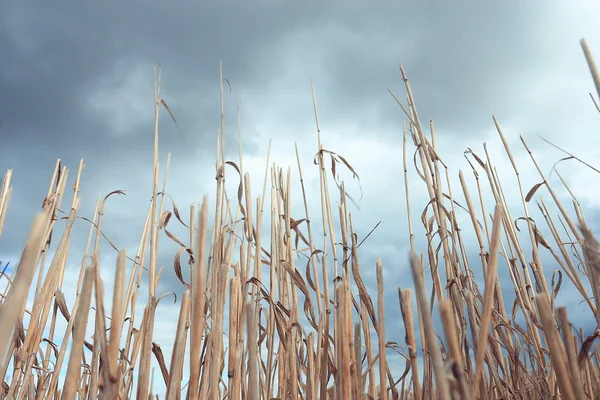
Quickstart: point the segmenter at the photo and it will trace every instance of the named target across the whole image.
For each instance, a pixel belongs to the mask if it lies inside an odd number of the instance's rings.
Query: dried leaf
[[[165,210],[161,216],[159,224],[159,229],[163,229],[168,237],[180,246],[186,248],[187,246],[181,241],[168,231],[166,228],[171,217],[171,212],[167,210]]]
[[[477,156],[470,148],[466,148],[468,149],[463,153],[467,154],[471,154],[477,162],[481,167],[481,168],[485,170],[486,169],[486,165],[479,156]]]
[[[421,171],[419,168],[417,161],[418,149],[421,146],[419,145],[415,151],[413,157],[413,163],[416,171],[418,175],[423,181],[423,182],[427,182],[427,180],[425,176]]]
[[[311,259],[309,258],[306,265],[306,271],[305,276],[306,274],[308,284],[313,291],[316,291],[316,288],[311,275],[310,269]]]
[[[332,165],[331,169],[333,177],[338,189],[342,190],[342,183],[338,179],[336,172],[336,163],[341,163],[345,165],[348,170],[352,172],[353,179],[357,179],[361,195],[360,198],[362,201],[363,193],[360,178],[356,171],[351,165],[344,157],[333,152],[325,149],[321,149],[314,158],[314,164],[319,165],[318,158],[325,153],[329,154],[331,158]],[[344,193],[360,211],[360,207],[348,193],[344,189]]]
[[[169,197],[172,203],[173,212],[177,219],[184,227],[189,228],[189,226],[182,220],[178,209],[173,199],[168,193],[164,192],[160,192],[157,194]]]
[[[540,231],[538,230],[536,226],[534,226],[534,234],[536,242],[536,243],[540,244],[547,249],[550,250],[551,248],[549,244],[542,235]]]
[[[165,385],[168,385],[169,379],[169,374],[161,348],[157,343],[153,342],[152,343],[152,353],[154,354],[157,361],[161,370]]]
[[[593,334],[587,337],[583,343],[581,349],[579,353],[578,360],[579,366],[580,368],[584,368],[584,364],[587,357],[587,355],[595,339],[599,338],[600,336],[600,330],[596,329]]]
[[[58,357],[58,353],[59,351],[58,346],[53,342],[46,338],[42,339],[42,341],[48,343],[53,350],[54,352],[54,356],[57,357]]]
[[[518,297],[516,297],[513,304],[511,317],[512,321],[514,321],[516,320],[516,316],[518,309]]]
[[[545,184],[545,182],[541,182],[533,186],[527,194],[525,198],[526,203],[527,202],[530,202],[531,199],[535,194],[539,188]]]
[[[163,298],[170,294],[174,296],[174,304],[178,303],[177,302],[177,297],[176,293],[172,292],[167,292],[163,294],[157,299],[157,306]]]
[[[177,252],[174,257],[174,270],[177,277],[184,286],[188,289],[192,287],[184,280],[182,272],[181,261],[181,256],[184,251],[186,251],[190,257],[190,263],[194,262],[193,261],[192,252],[189,248],[182,246]]]
[[[104,199],[103,198],[103,203],[105,203],[109,197],[111,197],[113,195],[126,195],[124,190],[115,190],[106,195]]]
[[[55,300],[58,307],[61,312],[61,313],[68,323],[71,317],[68,309],[64,295],[62,292],[57,290],[55,293]]]
[[[352,249],[353,256],[351,268],[352,270],[353,277],[358,288],[359,296],[367,310],[374,327],[377,331],[378,327],[376,318],[376,314],[374,310],[374,306],[371,298],[368,293],[367,289],[364,283],[360,274],[359,267],[357,262],[358,256],[357,254],[358,250],[356,246],[356,234],[353,234],[352,237],[353,251]]]
[[[552,276],[551,281],[551,285],[553,289],[552,292],[552,301],[553,303],[556,298],[560,290],[562,283],[563,276],[562,275],[562,271],[558,270],[555,270]],[[558,280],[555,287],[555,276],[558,275]]]
[[[244,223],[245,227],[244,228],[244,232],[248,232],[247,222],[246,219],[247,217],[245,208],[243,204],[243,196],[244,190],[243,181],[243,177],[240,169],[234,161],[228,161],[224,164],[234,167],[237,172],[239,176],[238,195],[238,205],[243,216]],[[251,240],[251,237],[246,239]]]
[[[172,119],[178,131],[184,142],[185,142],[185,138],[180,130],[177,122],[173,114],[164,99],[161,99],[160,102],[168,113]]]
[[[290,229],[295,229],[303,222],[307,220],[304,218],[303,218],[299,220],[295,220],[292,218],[290,218]]]

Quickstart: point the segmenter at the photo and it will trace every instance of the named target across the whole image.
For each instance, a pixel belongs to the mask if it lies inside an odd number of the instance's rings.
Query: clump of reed
[[[159,183],[158,122],[161,107],[174,117],[160,96],[160,71],[155,86],[155,142],[152,201],[136,255],[132,257],[120,250],[114,272],[114,288],[104,289],[99,252],[105,204],[116,191],[97,202],[76,288],[62,287],[73,226],[79,217],[81,168],[80,163],[68,214],[58,218],[61,205],[65,199],[69,170],[58,161],[42,211],[35,216],[18,267],[2,277],[8,282],[0,307],[0,376],[3,382],[2,399],[100,399],[154,398],[158,379],[164,383],[166,399],[396,399],[596,398],[600,390],[600,353],[594,342],[600,331],[586,333],[570,324],[566,308],[553,305],[561,286],[572,284],[599,323],[600,253],[578,202],[573,198],[574,215],[569,213],[544,175],[524,138],[520,138],[531,160],[515,160],[498,120],[493,120],[513,169],[523,211],[516,220],[509,210],[504,191],[486,145],[484,158],[469,150],[476,195],[469,190],[467,174],[460,172],[460,190],[451,190],[450,169],[439,156],[432,122],[427,133],[421,124],[408,79],[400,67],[406,91],[406,104],[394,96],[406,116],[403,151],[410,257],[405,261],[413,275],[414,289],[398,287],[399,314],[405,328],[404,346],[388,340],[384,303],[383,259],[376,262],[376,294],[368,291],[361,272],[359,244],[344,185],[336,180],[335,168],[345,168],[358,177],[348,160],[326,149],[321,142],[316,97],[313,92],[319,146],[315,160],[319,171],[321,216],[310,216],[299,156],[297,170],[304,207],[302,220],[291,218],[292,169],[267,168],[262,195],[251,194],[249,174],[245,174],[241,163],[225,159],[223,128],[218,138],[214,221],[209,221],[209,200],[191,206],[186,221],[175,205],[168,211],[165,202],[168,172]],[[172,334],[172,356],[167,361],[154,337],[162,269],[158,268],[159,239],[163,233],[181,247],[174,268],[186,290],[179,302],[179,320]],[[408,178],[409,142],[414,146],[414,165],[431,201],[422,206],[426,247],[416,248]],[[538,171],[542,182],[527,191],[522,185],[518,167],[526,162]],[[11,196],[11,172],[6,173],[0,193],[0,236]],[[534,198],[543,190],[551,196],[552,205],[539,198],[535,204],[552,238],[545,238],[530,213]],[[558,282],[549,284],[540,252],[545,251],[559,267]],[[225,189],[226,170],[239,173],[239,189],[232,202]],[[172,217],[188,229],[188,240],[180,240],[165,228]],[[581,43],[599,95],[600,79],[585,41]],[[406,362],[404,370],[390,366],[386,353],[398,350]],[[64,223],[59,242],[49,260],[50,237]],[[190,257],[190,276],[185,279],[179,259],[184,252]],[[508,270],[513,287],[500,286],[499,269]],[[526,240],[520,239],[515,220],[527,224]],[[468,213],[471,225],[459,227],[458,213]],[[64,290],[75,290],[74,304],[66,304]],[[466,230],[474,231],[476,243],[462,241]],[[510,290],[516,295],[512,308],[503,298]],[[146,302],[141,321],[134,311],[140,302]],[[103,309],[105,292],[112,300],[112,310]],[[148,284],[148,298],[140,298],[140,285]],[[474,264],[467,255],[473,249],[481,258]],[[483,288],[474,277],[479,269],[484,273]],[[65,332],[56,330],[60,318],[67,322]],[[485,202],[486,185],[494,202]],[[558,208],[558,217],[551,217],[550,206]],[[308,261],[304,272],[301,268],[300,255]],[[436,321],[441,321],[442,332],[435,332]],[[153,374],[153,358],[160,371]]]

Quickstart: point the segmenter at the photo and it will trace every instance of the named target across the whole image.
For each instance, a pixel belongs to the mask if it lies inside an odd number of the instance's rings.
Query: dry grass
[[[371,296],[361,276],[358,241],[344,188],[329,176],[329,165],[356,173],[344,158],[325,149],[321,143],[316,97],[313,92],[319,144],[316,160],[320,175],[321,216],[310,216],[300,160],[298,166],[305,216],[298,221],[291,217],[292,169],[267,168],[262,195],[254,198],[240,158],[237,164],[225,159],[223,106],[217,152],[214,221],[209,221],[209,206],[206,197],[199,208],[192,206],[186,223],[176,207],[167,212],[164,206],[169,161],[159,190],[158,122],[161,106],[173,117],[160,95],[160,70],[155,85],[155,144],[152,200],[137,254],[132,258],[119,251],[113,287],[106,289],[113,305],[109,313],[102,307],[105,289],[99,272],[99,248],[105,204],[113,192],[97,205],[76,289],[62,287],[73,224],[78,217],[80,164],[68,217],[58,218],[70,172],[58,161],[42,211],[35,218],[18,267],[12,271],[0,307],[0,357],[4,399],[152,398],[156,379],[165,381],[167,399],[296,399],[451,399],[474,398],[497,399],[596,398],[600,392],[600,353],[594,341],[600,330],[587,337],[569,323],[567,309],[554,305],[564,275],[581,296],[599,322],[600,252],[577,200],[573,200],[574,216],[567,212],[522,137],[531,160],[515,160],[497,119],[493,120],[511,163],[522,202],[522,217],[511,215],[500,180],[486,147],[483,159],[469,151],[476,194],[469,192],[467,174],[460,172],[460,191],[452,192],[449,167],[439,157],[432,123],[428,133],[421,125],[408,79],[402,69],[407,105],[395,98],[408,118],[404,134],[404,171],[414,292],[398,287],[399,311],[406,331],[404,347],[387,340],[384,300],[383,260],[376,261],[377,296]],[[191,256],[191,276],[185,280],[179,260],[175,266],[179,279],[187,282],[171,344],[153,342],[161,271],[156,264],[162,232],[175,242]],[[408,137],[415,148],[414,164],[431,200],[424,207],[422,222],[427,241],[424,249],[416,249],[408,180]],[[548,205],[540,197],[535,204],[552,237],[546,240],[530,213],[534,197],[545,189],[554,202]],[[6,173],[0,194],[0,236],[11,196],[11,172]],[[525,193],[518,166],[536,167],[542,183]],[[225,190],[226,171],[233,167],[240,175],[240,188],[233,203]],[[559,283],[548,284],[541,253],[560,266]],[[173,216],[189,230],[187,243],[170,234],[165,227]],[[397,348],[406,360],[405,372],[392,367],[386,354]],[[59,222],[66,225],[49,261],[50,237]],[[588,46],[581,43],[600,96],[600,83]],[[499,269],[508,270],[513,287],[500,286]],[[76,291],[75,304],[66,304],[63,289]],[[143,279],[148,283],[149,297],[141,300],[139,289]],[[459,227],[457,216],[470,214],[470,226]],[[164,358],[160,345],[173,345],[170,361]],[[137,302],[146,301],[143,316],[136,319]],[[474,266],[466,254],[477,251],[481,259]],[[485,287],[479,287],[474,277],[481,267]],[[516,302],[511,306],[502,297],[513,290]],[[475,233],[476,242],[463,242],[466,231]],[[300,254],[308,260],[304,274],[298,265]],[[528,230],[519,235],[516,228],[519,218]],[[486,185],[493,196],[493,204],[485,203]],[[66,320],[66,331],[57,332],[57,323]],[[312,233],[320,223],[322,242]],[[91,304],[97,304],[93,319],[88,319]],[[438,316],[444,331],[434,331]],[[560,211],[557,217],[550,216],[551,207]],[[150,369],[154,357],[160,371]],[[27,309],[27,295],[34,300]],[[39,280],[32,282],[37,269]]]

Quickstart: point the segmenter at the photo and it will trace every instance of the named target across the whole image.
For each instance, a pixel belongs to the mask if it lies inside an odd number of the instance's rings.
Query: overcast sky
[[[386,275],[386,311],[397,313],[396,286],[413,286],[407,274],[407,235],[401,159],[403,114],[387,91],[388,87],[404,100],[404,87],[398,67],[402,62],[411,83],[422,121],[435,120],[438,146],[455,182],[459,169],[469,170],[462,152],[469,147],[483,154],[482,143],[486,141],[500,174],[514,184],[512,171],[494,129],[492,114],[498,118],[517,157],[526,191],[540,180],[519,144],[519,133],[529,142],[546,174],[562,155],[538,139],[540,134],[595,165],[600,165],[599,116],[588,95],[594,88],[578,42],[584,36],[600,61],[600,29],[596,23],[600,7],[595,1],[497,2],[420,2],[416,5],[390,1],[330,1],[324,2],[228,1],[207,5],[199,1],[108,1],[98,2],[46,2],[4,1],[0,7],[0,172],[12,168],[14,192],[0,246],[0,261],[17,263],[33,214],[40,209],[57,157],[70,169],[70,189],[81,157],[84,161],[81,216],[91,217],[97,197],[121,188],[128,196],[110,199],[106,212],[104,231],[118,247],[135,251],[145,219],[152,184],[153,65],[163,64],[162,94],[177,119],[183,139],[165,113],[161,114],[161,162],[164,167],[167,152],[173,153],[168,191],[183,211],[206,194],[214,201],[214,161],[216,134],[219,124],[219,61],[232,88],[226,87],[227,159],[237,160],[235,106],[239,98],[243,125],[244,169],[253,175],[253,195],[261,191],[268,141],[273,140],[271,160],[284,168],[291,164],[296,185],[298,181],[293,143],[298,143],[312,208],[318,213],[318,169],[311,163],[318,147],[309,79],[314,79],[325,147],[346,157],[360,175],[364,194],[360,210],[351,209],[359,238],[384,221],[361,249],[367,284],[374,285],[374,259],[382,256]],[[599,213],[598,190],[589,183],[598,177],[579,165],[566,164],[560,168],[594,226]],[[160,304],[159,315],[164,324],[157,328],[157,338],[170,361],[171,335],[167,324],[176,324],[176,306]],[[183,291],[171,269],[174,250],[164,235],[160,261],[165,267],[161,290]],[[69,268],[77,272],[89,225],[78,221]],[[412,173],[414,219],[418,220],[427,200],[426,190]],[[103,248],[103,270],[109,288],[115,254],[109,247]],[[391,324],[390,340],[403,341],[401,323]],[[506,194],[520,215],[518,190],[508,190]],[[349,181],[350,192],[358,198],[358,186]],[[566,305],[577,305],[579,298],[563,298]],[[301,195],[296,186],[294,203],[301,207]],[[556,268],[551,262],[546,268],[548,275]],[[76,282],[76,273],[66,281]]]

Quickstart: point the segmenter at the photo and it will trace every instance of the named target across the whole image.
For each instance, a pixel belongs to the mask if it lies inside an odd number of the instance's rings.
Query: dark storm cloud
[[[257,47],[268,46],[272,34],[282,25],[281,18],[268,18],[271,23],[245,33],[243,42],[227,20],[235,17],[237,11],[250,18],[255,9],[228,11],[198,7],[167,7],[161,2],[139,4],[111,2],[96,5],[71,2],[64,9],[42,4],[29,8],[22,3],[3,3],[0,42],[0,91],[1,127],[0,146],[3,151],[0,168],[16,167],[13,177],[15,191],[7,224],[14,231],[4,237],[3,245],[12,237],[24,238],[24,229],[17,234],[14,227],[21,225],[10,216],[29,214],[41,204],[56,158],[61,157],[74,174],[80,157],[85,157],[84,187],[105,193],[113,189],[139,190],[141,185],[131,182],[132,175],[145,168],[151,176],[151,153],[153,125],[152,98],[146,99],[147,109],[145,120],[125,136],[115,137],[112,133],[111,116],[94,113],[89,106],[89,96],[101,85],[119,87],[129,66],[140,64],[147,67],[147,86],[152,85],[152,63],[162,61],[165,66],[163,91],[186,137],[185,145],[213,150],[215,132],[219,125],[218,106],[218,61],[223,58],[229,65],[227,78],[237,84],[253,77],[251,54]],[[178,136],[165,149],[181,151],[186,148]],[[106,178],[119,187],[97,184],[100,177],[107,171],[113,173]],[[178,103],[178,96],[196,96],[196,102],[189,105]],[[117,182],[126,171],[130,181]],[[175,136],[175,130],[167,125],[167,132]]]
[[[64,8],[42,4],[31,7],[23,3],[7,2],[0,6],[0,111],[0,147],[3,151],[0,169],[15,168],[13,179],[15,190],[7,224],[13,231],[4,237],[3,247],[11,238],[20,243],[26,235],[21,220],[40,206],[56,159],[60,157],[71,170],[72,180],[80,158],[84,157],[86,166],[83,177],[84,206],[91,212],[96,194],[118,189],[128,190],[129,196],[150,186],[153,122],[152,97],[152,65],[159,61],[164,65],[163,95],[177,119],[186,141],[182,140],[163,111],[161,149],[174,152],[173,168],[192,157],[213,157],[216,131],[219,126],[219,60],[224,60],[225,76],[234,91],[225,95],[229,110],[235,106],[235,94],[250,82],[268,82],[276,72],[265,70],[262,58],[266,53],[276,59],[275,43],[298,26],[315,25],[330,13],[324,8],[316,15],[310,9],[267,2],[249,5],[243,3],[217,6],[186,3],[167,4],[163,2],[125,3],[109,1],[101,4],[61,3]],[[130,112],[129,103],[141,100],[146,108],[137,115],[125,115],[124,122],[138,118],[126,134],[116,134],[114,113],[123,106],[125,113]],[[132,73],[145,74],[146,86],[133,87],[133,93],[119,92],[128,82]],[[98,100],[108,102],[99,110],[93,108],[92,100],[102,91],[108,93]],[[253,140],[246,140],[246,153],[252,153]],[[235,140],[228,140],[228,146],[235,147]],[[230,116],[226,125],[235,126]],[[252,137],[252,129],[247,129],[248,137]]]
[[[332,125],[351,117],[362,127],[400,127],[401,113],[384,89],[390,85],[402,94],[398,63],[404,62],[424,118],[435,118],[455,134],[476,133],[483,126],[490,127],[489,115],[508,103],[498,104],[495,99],[509,96],[509,84],[531,59],[545,56],[535,47],[541,30],[533,17],[545,16],[544,10],[522,5],[483,6],[465,2],[442,5],[425,2],[418,6],[401,6],[390,1],[375,4],[338,2],[291,4],[268,2],[210,4],[206,3],[123,2],[109,1],[96,4],[63,1],[64,8],[42,4],[30,7],[20,2],[5,3],[1,6],[0,49],[0,90],[2,169],[15,165],[15,204],[30,211],[42,200],[50,173],[45,173],[60,156],[74,171],[80,157],[86,158],[86,179],[95,190],[105,193],[116,188],[97,183],[102,175],[108,183],[117,181],[120,171],[150,178],[153,123],[151,91],[153,63],[163,62],[163,93],[179,123],[186,140],[182,140],[164,112],[161,118],[162,150],[174,151],[173,164],[181,164],[197,151],[213,158],[216,130],[219,126],[218,61],[223,60],[226,80],[231,83],[232,94],[225,87],[228,110],[232,111],[239,93],[250,113],[268,111],[291,123],[314,125],[307,78],[315,77],[324,121]],[[143,107],[126,133],[116,134],[114,113],[122,107],[126,123],[131,102],[141,102]],[[246,153],[265,150],[254,142],[257,133],[253,115],[245,115]],[[132,94],[122,89],[134,73],[145,75]],[[105,105],[99,110],[91,106],[91,99],[103,90]],[[235,132],[235,117],[230,111],[227,121],[228,132]],[[125,181],[129,193],[142,188],[138,184]],[[261,133],[270,137],[282,134],[275,129]],[[229,140],[228,145],[234,149],[235,140]]]
[[[94,86],[106,78],[119,78],[131,64],[162,62],[165,66],[165,90],[176,103],[177,95],[195,93],[199,97],[215,97],[214,105],[208,110],[179,107],[177,114],[184,121],[199,113],[198,121],[210,120],[210,135],[218,125],[218,62],[223,59],[226,67],[226,77],[236,88],[252,80],[265,81],[271,74],[256,68],[263,64],[255,58],[256,54],[269,49],[289,30],[310,16],[306,11],[272,5],[264,7],[238,5],[234,7],[181,4],[168,5],[162,2],[126,3],[110,1],[97,4],[69,3],[62,12],[55,7],[40,5],[30,9],[21,3],[3,5],[3,30],[0,45],[2,56],[1,92],[11,95],[2,97],[4,139],[10,144],[36,140],[62,147],[59,138],[68,137],[71,150],[83,150],[92,144],[102,144],[107,132],[101,132],[106,122],[99,116],[90,116],[86,109],[86,100]],[[148,69],[148,85],[152,84],[152,71]],[[130,145],[141,138],[139,132],[134,141],[122,143]],[[119,63],[125,63],[125,68],[119,68]]]

